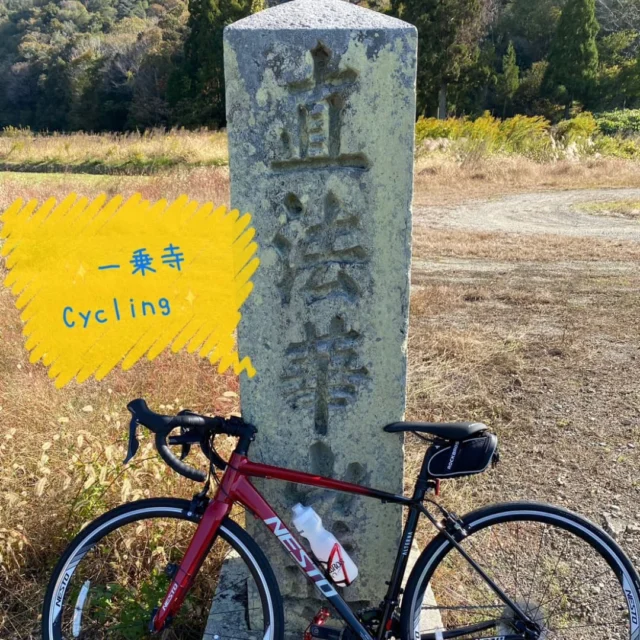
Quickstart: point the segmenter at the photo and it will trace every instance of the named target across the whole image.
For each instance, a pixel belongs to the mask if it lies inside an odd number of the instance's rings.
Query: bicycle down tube
[[[278,539],[309,579],[337,611],[344,620],[362,640],[374,640],[333,586],[275,512],[249,480],[247,476],[289,481],[371,497],[390,502],[408,505],[412,503],[410,499],[374,489],[305,473],[252,462],[244,456],[234,452],[215,496],[207,506],[195,534],[169,587],[163,602],[151,621],[151,632],[161,631],[180,608],[214,540],[223,521],[229,514],[234,503],[241,504],[259,518]]]

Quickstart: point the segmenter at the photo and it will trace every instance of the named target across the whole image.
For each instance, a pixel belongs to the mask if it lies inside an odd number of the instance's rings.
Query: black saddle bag
[[[497,445],[497,437],[489,432],[461,441],[457,441],[452,444],[436,443],[428,450],[429,460],[427,466],[428,473],[434,478],[451,478],[476,474],[483,472],[494,462],[498,462]]]

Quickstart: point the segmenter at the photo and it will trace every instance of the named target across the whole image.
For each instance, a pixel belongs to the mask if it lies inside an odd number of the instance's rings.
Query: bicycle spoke
[[[559,556],[554,567],[553,574],[549,579],[545,588],[540,598],[540,603],[536,609],[531,614],[535,616],[541,608],[545,597],[550,587],[553,580],[557,574],[557,570],[560,563],[563,558],[570,541],[568,537],[564,545],[562,552]]]
[[[516,520],[503,522],[471,532],[461,543],[486,573],[540,628],[542,640],[630,640],[630,617],[628,603],[618,578],[596,549],[566,529],[543,522]],[[421,624],[453,633],[466,629],[476,624],[495,622],[495,636],[517,634],[515,625],[516,616],[479,575],[452,547],[437,565],[430,579],[437,602],[420,602],[420,611],[428,618]],[[435,614],[439,615],[442,623],[438,624]]]
[[[540,539],[540,543],[534,564],[534,572],[533,576],[531,580],[531,587],[528,595],[526,599],[525,610],[528,610],[531,596],[535,585],[535,579],[538,567],[539,558],[546,531],[547,531],[547,527],[545,524]]]
[[[92,545],[90,550],[82,556],[66,588],[61,622],[62,640],[75,639],[81,631],[80,637],[87,640],[135,640],[149,637],[148,627],[154,611],[164,599],[172,581],[165,571],[169,564],[180,564],[195,532],[197,524],[173,518],[162,521],[145,519],[120,526],[109,535]],[[262,640],[268,619],[265,615],[264,601],[242,556],[221,539],[217,539],[175,619],[157,636],[164,640],[199,640],[216,636],[221,640]],[[80,600],[80,609],[75,605]]]
[[[557,596],[552,600],[544,604],[545,608],[549,611],[549,604],[553,604],[570,594],[575,593],[575,591],[581,587],[585,580],[584,576],[581,581],[579,573],[572,582],[571,588],[563,591],[559,596]],[[605,575],[610,573],[611,569],[607,567],[595,576],[588,578],[589,582],[594,582]],[[551,611],[548,615],[551,617],[557,609],[557,608]]]

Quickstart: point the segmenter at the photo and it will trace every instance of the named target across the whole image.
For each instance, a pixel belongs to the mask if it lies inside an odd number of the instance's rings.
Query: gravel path
[[[461,205],[415,207],[415,227],[471,232],[442,239],[456,255],[439,254],[436,242],[413,257],[412,270],[412,375],[412,417],[486,420],[499,434],[503,459],[495,472],[459,481],[452,492],[445,485],[444,503],[462,513],[486,503],[520,499],[547,502],[574,510],[607,530],[625,550],[640,569],[640,389],[637,372],[640,359],[640,270],[624,248],[583,260],[584,248],[603,240],[640,242],[640,220],[589,213],[580,204],[640,199],[640,189],[601,189],[517,194],[467,202]],[[586,238],[585,242],[549,242],[551,236]],[[526,257],[502,247],[534,246]],[[592,640],[619,636],[591,633]],[[557,247],[555,254],[534,247]],[[474,238],[485,248],[474,252]],[[486,243],[482,233],[496,233]],[[563,245],[581,247],[562,252]],[[530,236],[521,242],[515,235]]]
[[[413,212],[417,222],[438,228],[448,228],[494,232],[529,234],[548,233],[573,236],[595,236],[614,239],[640,240],[640,222],[613,216],[595,215],[580,209],[579,204],[623,200],[640,200],[640,189],[599,189],[555,192],[527,193],[471,202],[454,206],[419,207]]]

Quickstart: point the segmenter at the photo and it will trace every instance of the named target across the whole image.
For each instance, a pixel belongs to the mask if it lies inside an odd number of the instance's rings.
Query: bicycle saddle
[[[416,422],[394,422],[384,427],[384,431],[389,432],[402,432],[407,431],[425,433],[447,440],[458,441],[463,440],[489,429],[485,424],[476,422],[438,423]]]

